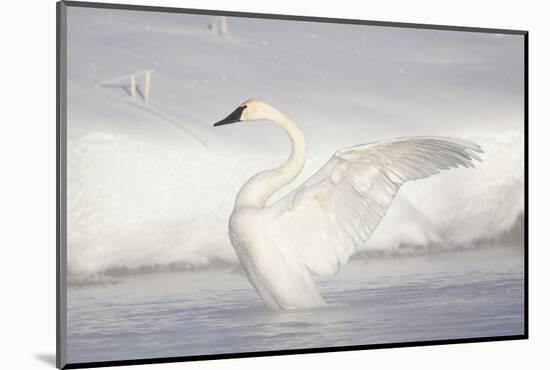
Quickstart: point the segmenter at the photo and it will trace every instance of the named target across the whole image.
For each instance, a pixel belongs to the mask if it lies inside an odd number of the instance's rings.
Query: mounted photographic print
[[[527,338],[526,148],[527,128],[527,31],[485,29],[93,3],[63,2],[58,3],[58,368],[69,368],[318,352]]]

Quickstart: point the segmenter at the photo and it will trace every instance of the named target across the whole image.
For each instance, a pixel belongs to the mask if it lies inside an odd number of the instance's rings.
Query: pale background
[[[27,368],[51,368],[55,344],[55,121],[55,2],[24,1],[19,8],[11,4],[3,13],[1,34],[4,47],[2,64],[8,76],[8,86],[3,85],[4,105],[8,110],[4,125],[9,131],[4,133],[1,147],[4,172],[1,195],[3,230],[1,244],[5,252],[2,285],[3,290],[2,329],[4,367]],[[147,366],[141,368],[176,369],[240,369],[292,367],[310,367],[328,368],[345,366],[351,368],[400,367],[429,369],[474,367],[515,368],[527,364],[531,368],[544,365],[544,352],[548,338],[548,320],[544,314],[548,312],[548,300],[544,282],[548,280],[545,265],[548,255],[543,235],[535,233],[546,225],[542,214],[546,201],[543,189],[548,188],[544,162],[544,137],[547,130],[546,115],[542,110],[548,98],[543,93],[548,75],[545,67],[550,64],[547,49],[550,36],[543,9],[518,3],[511,7],[495,1],[480,3],[463,1],[441,6],[435,1],[418,1],[413,4],[398,0],[374,7],[356,4],[347,0],[332,4],[283,1],[264,3],[240,0],[229,1],[144,1],[131,3],[318,16],[457,25],[526,29],[531,30],[530,59],[531,83],[531,174],[530,195],[536,202],[531,201],[531,272],[530,295],[531,299],[530,322],[531,341],[476,344],[268,358]]]

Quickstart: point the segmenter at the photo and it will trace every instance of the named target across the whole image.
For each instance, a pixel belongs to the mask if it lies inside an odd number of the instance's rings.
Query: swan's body
[[[452,167],[473,167],[472,159],[481,160],[474,152],[483,152],[476,143],[460,139],[432,137],[413,137],[361,145],[337,151],[329,161],[307,181],[285,197],[269,206],[265,204],[273,193],[296,178],[303,168],[306,157],[306,147],[302,132],[290,119],[269,104],[256,100],[248,100],[230,115],[214,126],[243,121],[270,120],[283,128],[291,139],[292,151],[288,160],[280,167],[259,173],[247,181],[238,193],[229,224],[229,235],[234,249],[252,284],[267,306],[273,309],[308,308],[325,304],[316,288],[310,273],[323,275],[335,273],[361,245],[365,243],[381,221],[401,185],[407,181],[423,178]]]

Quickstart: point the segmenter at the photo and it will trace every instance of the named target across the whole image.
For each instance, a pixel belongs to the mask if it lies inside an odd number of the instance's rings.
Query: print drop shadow
[[[34,357],[44,363],[53,367],[57,366],[56,365],[56,355],[53,353],[41,353],[39,354],[34,354]]]

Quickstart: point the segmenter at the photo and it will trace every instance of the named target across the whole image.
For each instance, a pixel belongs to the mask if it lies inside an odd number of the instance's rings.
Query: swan
[[[478,144],[463,139],[439,137],[411,137],[364,144],[338,150],[323,167],[300,186],[281,199],[267,206],[267,201],[277,190],[293,181],[302,171],[306,157],[306,147],[303,133],[293,121],[268,103],[255,99],[251,99],[244,102],[225,118],[215,123],[214,127],[240,122],[270,121],[285,130],[293,146],[288,160],[279,167],[258,173],[247,181],[238,192],[229,222],[229,236],[233,247],[251,283],[268,308],[275,310],[309,308],[326,305],[312,280],[312,274],[327,275],[336,273],[357,249],[367,241],[381,221],[401,185],[408,181],[424,178],[452,167],[474,167],[473,160],[482,161],[476,153],[484,153]]]

